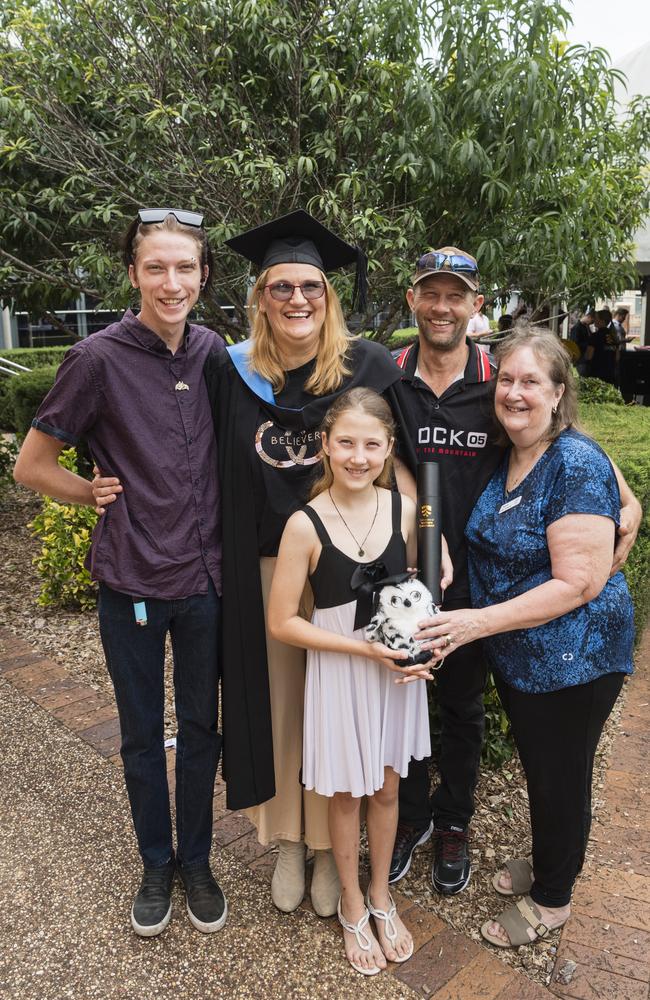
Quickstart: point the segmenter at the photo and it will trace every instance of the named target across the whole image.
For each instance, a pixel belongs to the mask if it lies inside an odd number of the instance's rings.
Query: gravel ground
[[[37,603],[39,588],[38,579],[31,562],[37,550],[26,524],[38,511],[39,501],[20,487],[11,488],[0,503],[0,539],[5,565],[0,581],[0,622],[60,663],[75,677],[99,691],[110,693],[111,687],[104,663],[94,612],[64,611],[40,608]],[[520,765],[516,757],[499,772],[483,770],[477,792],[477,811],[471,827],[473,875],[468,890],[448,900],[432,893],[429,880],[430,852],[427,846],[416,852],[409,876],[398,885],[400,890],[471,938],[480,941],[479,926],[499,912],[504,903],[492,889],[491,878],[507,858],[528,856],[530,848],[527,794]],[[535,946],[512,950],[491,949],[499,958],[544,986],[549,982],[560,931]],[[611,742],[620,714],[620,702],[609,721],[598,751],[594,776],[594,806],[598,809],[598,796]],[[173,699],[168,663],[166,737],[174,736]]]
[[[186,916],[184,895],[176,879],[171,923],[159,938],[139,938],[130,930],[129,909],[141,872],[121,774],[90,747],[0,677],[0,814],[3,820],[0,887],[0,1000],[283,1000],[417,1000],[416,994],[390,975],[366,981],[345,963],[340,940],[328,923],[305,911],[284,916],[274,908],[266,884],[228,851],[218,852],[214,860],[215,872],[229,902],[228,922],[218,934],[199,934]]]

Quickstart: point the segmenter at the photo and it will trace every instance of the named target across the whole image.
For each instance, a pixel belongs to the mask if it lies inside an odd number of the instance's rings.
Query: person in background
[[[591,824],[591,788],[594,757],[600,734],[621,689],[625,675],[632,672],[633,607],[622,572],[610,573],[621,503],[616,474],[603,450],[577,428],[577,397],[568,354],[552,331],[518,329],[499,345],[494,406],[496,416],[511,445],[477,501],[466,528],[472,609],[458,609],[429,620],[417,638],[428,639],[441,656],[482,638],[526,776],[532,832],[532,860],[511,860],[492,882],[499,894],[524,897],[480,928],[484,938],[498,947],[514,947],[536,941],[568,920],[573,884],[583,865]]]
[[[595,329],[595,310],[589,307],[570,329],[569,337],[577,346],[580,353],[575,365],[576,369],[580,375],[587,375],[588,363],[585,357],[591,334]]]
[[[615,384],[619,352],[619,343],[618,334],[613,324],[611,311],[605,308],[595,312],[595,330],[590,335],[584,358],[587,364],[587,374],[591,377],[598,378],[611,384]]]
[[[489,333],[491,329],[490,324],[488,319],[482,311],[482,305],[474,311],[467,325],[467,335],[473,338],[477,338]]]
[[[618,340],[618,357],[616,379],[616,385],[620,388],[624,374],[621,370],[624,364],[624,355],[627,348],[627,344],[637,339],[637,335],[629,334],[629,310],[625,307],[618,307],[615,312],[612,323],[616,331]]]
[[[629,310],[625,307],[618,307],[615,311],[613,317],[612,324],[617,333],[619,345],[620,349],[625,349],[624,345],[634,338],[628,335]]]
[[[513,328],[513,317],[509,314],[503,314],[498,317],[498,327],[499,339],[507,334]]]
[[[202,375],[207,354],[224,350],[222,340],[210,330],[188,323],[188,316],[212,276],[212,256],[200,213],[177,209],[140,209],[124,239],[124,264],[141,301],[137,315],[127,309],[122,320],[74,345],[67,353],[27,435],[14,469],[17,482],[67,503],[96,504],[91,483],[58,465],[59,453],[84,438],[102,475],[97,502],[110,504],[94,529],[90,558],[91,577],[99,582],[99,621],[101,638],[118,708],[124,773],[143,870],[142,881],[131,910],[131,923],[138,936],[157,936],[169,924],[173,881],[177,872],[185,888],[189,919],[200,932],[219,931],[227,920],[227,902],[210,869],[213,791],[221,744],[218,728],[219,641],[221,578],[220,505],[216,468],[217,456],[208,395]],[[164,665],[166,635],[172,640],[177,727],[176,760],[176,847],[174,851],[164,744]]]

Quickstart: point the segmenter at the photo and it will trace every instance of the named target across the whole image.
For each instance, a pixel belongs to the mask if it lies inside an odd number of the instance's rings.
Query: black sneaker
[[[433,828],[433,821],[427,827],[415,827],[403,824],[398,825],[389,874],[389,884],[394,884],[404,877],[409,871],[415,848],[423,844],[430,838]]]
[[[173,857],[167,864],[154,868],[144,868],[141,885],[132,907],[131,916],[131,923],[136,934],[146,937],[158,935],[163,931],[169,922],[172,910],[171,896],[173,881],[176,869],[175,861]]]
[[[224,894],[214,878],[208,864],[185,869],[179,866],[179,872],[185,888],[187,900],[187,909],[190,920],[197,929],[205,933],[211,933],[222,929],[226,922],[228,913],[227,903]]]
[[[440,893],[446,895],[454,895],[463,890],[469,882],[471,871],[469,853],[467,828],[460,826],[449,826],[444,829],[434,829],[434,861],[432,871],[432,882],[435,889]]]

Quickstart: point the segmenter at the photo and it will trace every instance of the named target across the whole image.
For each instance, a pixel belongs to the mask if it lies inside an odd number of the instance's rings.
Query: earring
[[[554,416],[557,412],[558,407],[557,404],[554,407],[553,405],[552,412]]]

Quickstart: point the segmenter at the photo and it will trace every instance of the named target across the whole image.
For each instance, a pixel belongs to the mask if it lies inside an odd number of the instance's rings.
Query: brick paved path
[[[636,660],[636,673],[628,685],[620,732],[615,738],[602,793],[605,802],[592,826],[588,865],[576,886],[572,904],[573,914],[563,931],[551,989],[559,996],[590,1000],[648,1000],[650,975],[650,629],[646,629]],[[557,982],[567,962],[577,963],[568,985]]]
[[[390,972],[410,991],[429,1000],[546,1000],[552,995],[588,1000],[650,1000],[650,630],[646,632],[638,657],[637,674],[629,686],[620,735],[616,736],[603,793],[605,802],[592,831],[591,857],[574,895],[573,914],[563,932],[550,988],[538,986],[500,961],[487,949],[447,926],[442,920],[396,892],[401,912],[416,938],[414,959],[402,966],[394,965]],[[94,748],[110,765],[119,766],[119,725],[113,700],[73,680],[62,666],[42,656],[33,647],[0,628],[0,675]],[[233,854],[260,878],[270,881],[274,859],[272,850],[259,844],[251,824],[243,815],[225,810],[225,786],[219,778],[215,792],[214,837],[217,845]],[[174,751],[168,751],[170,790],[174,785]],[[330,920],[332,931],[338,933],[335,920]]]

